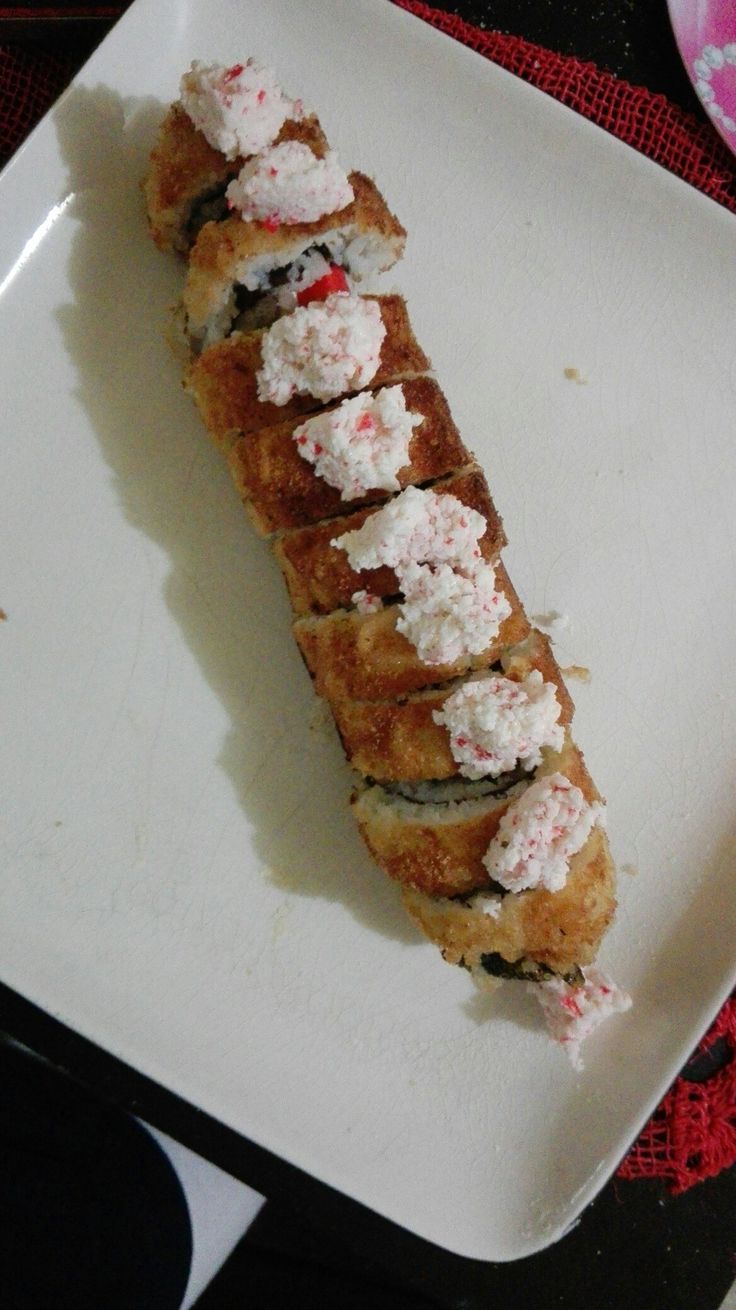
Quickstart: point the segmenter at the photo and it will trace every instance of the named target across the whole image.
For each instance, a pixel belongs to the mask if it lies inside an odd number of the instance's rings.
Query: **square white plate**
[[[5,856],[0,897],[0,949],[4,982],[214,1117],[415,1232],[464,1255],[504,1261],[555,1241],[604,1182],[732,984],[734,961],[734,563],[736,555],[733,316],[736,299],[736,223],[724,211],[554,102],[382,1],[138,0],[9,167],[0,184],[0,351],[6,419],[0,561]],[[510,540],[506,564],[531,614],[556,609],[572,617],[558,657],[591,668],[591,684],[576,686],[576,735],[608,800],[614,854],[640,876],[621,879],[619,914],[601,961],[635,996],[635,1009],[591,1038],[580,1077],[542,1033],[535,1004],[518,988],[484,999],[404,922],[395,892],[364,855],[346,806],[349,778],[333,733],[316,719],[310,687],[288,633],[288,606],[268,552],[255,538],[181,388],[162,333],[182,272],[149,243],[137,187],[155,126],[192,57],[226,61],[250,52],[275,66],[284,85],[316,108],[344,161],[374,173],[411,234],[406,258],[391,279],[407,296],[417,336],[431,355],[464,436],[484,464]]]

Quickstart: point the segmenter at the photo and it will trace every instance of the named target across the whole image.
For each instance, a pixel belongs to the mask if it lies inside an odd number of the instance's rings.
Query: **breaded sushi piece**
[[[528,634],[530,626],[503,565],[498,561],[496,565],[496,589],[509,603],[511,613],[501,622],[496,636],[481,654],[467,656],[447,665],[429,665],[421,661],[414,646],[397,628],[398,604],[390,604],[373,613],[339,610],[328,615],[304,617],[294,623],[294,633],[317,692],[334,704],[344,699],[383,701],[448,681],[470,670],[490,667],[505,647],[517,644]]]
[[[262,329],[248,334],[236,333],[210,347],[192,362],[185,378],[185,386],[193,397],[209,435],[221,450],[227,451],[239,437],[269,426],[300,418],[323,408],[324,402],[313,396],[296,394],[282,406],[258,399],[257,374],[262,364],[261,344],[265,333]],[[414,338],[404,298],[395,294],[365,297],[378,302],[386,331],[381,350],[378,368],[369,385],[373,388],[404,381],[428,373],[431,363]]]
[[[340,491],[317,474],[313,465],[300,454],[293,434],[303,419],[292,419],[238,439],[228,454],[228,461],[234,482],[256,529],[262,536],[311,524],[365,504],[378,504],[388,499],[393,493],[383,489],[370,490],[363,496],[346,500]],[[422,422],[413,431],[409,448],[409,462],[396,473],[400,488],[429,483],[471,464],[474,459],[463,443],[452,419],[446,399],[436,381],[428,376],[403,381],[402,387],[407,410],[422,416]]]
[[[332,705],[335,721],[349,763],[362,774],[376,782],[444,780],[458,776],[460,769],[450,747],[450,736],[445,725],[434,721],[433,714],[442,710],[447,699],[459,685],[457,681],[448,685],[415,693],[399,700],[387,701],[341,700]],[[573,716],[573,704],[546,637],[534,628],[519,645],[501,652],[499,660],[488,673],[495,672],[519,682],[534,670],[540,673],[544,681],[554,686],[556,699],[560,707],[559,724],[568,727]],[[485,677],[485,672],[469,676]]]
[[[540,766],[530,775],[518,770],[497,778],[473,782],[463,779],[445,783],[393,787],[371,784],[357,788],[352,797],[353,812],[365,843],[379,866],[395,881],[431,896],[465,896],[493,886],[483,858],[506,813],[535,780],[560,773],[581,790],[587,802],[601,801],[580,753],[568,735],[560,751],[544,749]]]
[[[162,250],[172,250],[185,254],[193,244],[200,230],[206,223],[225,219],[229,213],[225,197],[226,188],[250,157],[241,156],[231,160],[208,143],[203,133],[196,128],[178,100],[170,108],[162,122],[151,154],[144,189],[149,228],[155,244]],[[321,159],[327,153],[328,145],[317,118],[313,115],[298,121],[291,119],[286,121],[275,140],[275,145],[293,140],[305,144]]]
[[[330,543],[344,533],[359,529],[367,519],[379,512],[379,507],[370,507],[314,525],[286,532],[274,542],[274,552],[283,573],[295,614],[327,614],[337,609],[350,607],[354,593],[364,591],[380,598],[396,596],[402,590],[394,570],[386,566],[355,572],[350,566],[345,550]],[[494,560],[506,543],[501,520],[492,501],[484,474],[477,465],[467,470],[434,483],[433,491],[453,496],[463,504],[479,512],[487,522],[486,532],[478,541],[484,558]]]
[[[185,330],[194,350],[203,349],[238,329],[247,331],[273,321],[281,312],[274,293],[288,278],[289,271],[312,253],[320,254],[327,263],[340,267],[353,282],[387,271],[402,255],[407,233],[389,209],[373,180],[355,171],[348,176],[355,196],[352,202],[340,211],[327,214],[312,223],[280,224],[274,228],[257,221],[246,221],[235,215],[203,225],[191,250],[183,299]]]
[[[582,982],[581,968],[591,964],[616,910],[615,872],[605,832],[597,825],[591,832],[584,846],[571,858],[565,887],[553,893],[541,887],[504,895],[496,914],[485,913],[482,898],[433,896],[407,885],[402,888],[402,903],[415,924],[440,949],[445,961],[496,977],[543,981],[552,975],[560,975],[572,983]]]

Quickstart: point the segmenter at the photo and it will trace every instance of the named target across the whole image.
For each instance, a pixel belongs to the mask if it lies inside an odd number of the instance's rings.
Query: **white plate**
[[[465,1255],[501,1261],[526,1255],[557,1239],[606,1179],[732,984],[734,960],[734,560],[733,321],[736,224],[727,213],[557,104],[382,1],[191,0],[166,7],[138,0],[2,178],[0,358],[7,415],[1,540],[5,858],[0,916],[3,979],[73,1027],[235,1129],[421,1235]],[[349,777],[332,732],[315,727],[311,689],[288,633],[287,603],[267,551],[255,538],[180,386],[161,331],[182,274],[148,242],[137,187],[155,124],[191,57],[228,60],[251,51],[275,65],[285,85],[317,107],[343,159],[374,173],[411,233],[407,257],[395,274],[466,438],[484,463],[511,542],[506,562],[531,614],[555,608],[572,616],[559,659],[591,667],[591,685],[577,688],[576,734],[608,799],[615,855],[641,872],[621,879],[620,910],[601,961],[635,996],[635,1009],[591,1038],[582,1077],[543,1035],[534,1003],[517,988],[485,1000],[404,922],[395,892],[364,855],[346,806]],[[565,367],[579,368],[586,385],[564,378]]]

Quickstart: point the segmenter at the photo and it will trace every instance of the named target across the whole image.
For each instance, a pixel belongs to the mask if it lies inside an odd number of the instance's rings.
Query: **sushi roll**
[[[269,328],[249,333],[236,333],[206,349],[190,366],[184,383],[196,403],[208,434],[223,452],[232,447],[238,438],[265,427],[310,414],[337,399],[365,389],[396,383],[426,374],[432,366],[414,337],[403,297],[394,294],[375,296],[336,296],[295,311]],[[359,305],[376,306],[365,315],[360,313]]]
[[[351,568],[345,550],[335,544],[335,539],[362,528],[370,518],[381,511],[375,508],[364,508],[353,513],[283,534],[274,542],[274,550],[286,582],[293,608],[297,614],[327,614],[334,610],[350,606],[356,593],[378,599],[395,597],[402,589],[394,569],[386,564],[357,572]],[[489,560],[496,558],[506,542],[500,518],[491,499],[483,472],[477,466],[434,483],[434,493],[451,495],[461,504],[478,512],[485,519],[485,529],[479,543],[483,556]]]
[[[466,672],[491,666],[506,647],[520,642],[528,634],[529,624],[503,565],[497,560],[492,566],[494,592],[498,608],[505,615],[478,653],[463,652],[442,664],[428,664],[420,657],[414,644],[400,629],[400,603],[393,602],[366,613],[356,609],[335,611],[328,615],[303,617],[295,621],[294,633],[317,692],[334,704],[344,699],[383,701],[447,681]]]
[[[499,660],[487,670],[465,676],[462,680],[407,695],[402,699],[379,701],[340,700],[332,705],[336,724],[349,763],[364,776],[375,783],[444,781],[471,772],[473,779],[488,776],[487,761],[502,772],[517,768],[518,757],[507,758],[511,722],[521,720],[526,738],[526,759],[535,759],[528,746],[552,734],[530,730],[529,722],[542,698],[554,699],[546,722],[561,729],[570,726],[574,707],[546,638],[534,629],[522,643],[501,652]],[[492,733],[499,730],[504,750],[500,751]],[[459,716],[453,718],[453,695],[459,704]],[[460,689],[471,687],[470,692],[455,696]],[[473,730],[476,723],[481,724],[481,732]],[[468,770],[467,759],[476,766]]]
[[[302,103],[285,95],[272,72],[251,59],[227,67],[194,63],[181,80],[180,99],[170,107],[159,128],[150,157],[144,192],[150,233],[158,248],[186,254],[207,222],[225,219],[229,212],[225,191],[250,159],[271,144],[298,142],[322,158],[329,147],[315,115],[305,115]]]
[[[353,799],[354,815],[372,855],[391,878],[426,894],[446,896],[466,895],[484,888],[512,892],[513,883],[504,889],[500,874],[494,879],[485,860],[490,843],[498,836],[501,822],[525,796],[532,800],[531,787],[551,778],[564,778],[568,787],[574,787],[580,808],[599,818],[600,798],[584,765],[584,760],[568,735],[561,733],[563,743],[559,749],[542,748],[539,766],[529,774],[519,763],[495,777],[489,774],[475,781],[458,776],[445,782],[384,784],[369,783],[357,787]]]
[[[565,885],[558,892],[535,888],[518,893],[479,890],[465,894],[433,895],[407,885],[401,888],[403,905],[416,925],[441,951],[446,962],[495,977],[540,982],[556,977],[581,986],[585,968],[594,960],[601,941],[616,912],[615,873],[605,833],[600,826],[595,826],[582,848],[570,858]]]
[[[402,256],[406,234],[372,181],[361,173],[351,173],[342,192],[338,186],[330,189],[326,203],[332,204],[336,194],[338,206],[310,220],[285,221],[290,209],[273,209],[271,217],[246,220],[236,214],[204,224],[191,250],[183,297],[184,329],[192,349],[198,351],[236,331],[270,325],[282,313],[339,291],[347,291],[352,284],[387,270]],[[280,175],[286,169],[281,161],[288,158],[286,146],[274,148],[272,168]],[[300,148],[326,170],[329,159],[318,161],[306,146]],[[268,196],[266,201],[275,206],[279,198]],[[291,143],[291,151],[296,154],[298,143]],[[303,207],[302,213],[315,212]]]
[[[329,406],[310,419],[293,419],[238,438],[227,456],[234,483],[260,536],[313,524],[364,504],[379,503],[407,485],[427,484],[470,465],[474,461],[461,439],[439,386],[431,377],[418,377],[377,390],[363,392],[336,405]],[[386,432],[397,407],[418,418],[407,439],[405,462],[386,467]],[[358,461],[355,446],[360,441]]]

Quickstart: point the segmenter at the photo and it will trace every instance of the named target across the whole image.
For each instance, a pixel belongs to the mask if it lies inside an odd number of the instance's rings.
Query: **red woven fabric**
[[[57,56],[41,50],[27,50],[11,47],[0,47],[0,161],[7,159],[21,143],[32,128],[58,96],[70,79],[74,66],[73,60],[66,56]]]
[[[663,96],[629,84],[604,71],[573,56],[562,56],[517,37],[479,29],[456,16],[433,8],[419,0],[393,0],[396,4],[564,103],[736,213],[736,165],[729,151],[710,124],[676,107]]]
[[[720,1038],[726,1047],[726,1063],[702,1082],[693,1082],[682,1076],[678,1077],[618,1170],[618,1176],[624,1179],[660,1177],[666,1179],[670,1192],[679,1193],[705,1178],[712,1177],[736,1162],[736,996],[732,996],[698,1047],[698,1053],[706,1053]]]
[[[558,55],[522,39],[476,28],[456,16],[432,8],[419,0],[393,0],[402,7],[579,112],[736,213],[736,165],[724,144],[709,124],[677,108],[664,97],[630,85],[575,57]],[[680,1192],[736,1162],[736,999],[730,999],[698,1049],[703,1053],[721,1038],[727,1046],[728,1062],[702,1083],[678,1078],[617,1172],[622,1179],[662,1177],[673,1192]],[[9,157],[60,92],[74,71],[74,60],[42,51],[0,47],[0,158]]]

